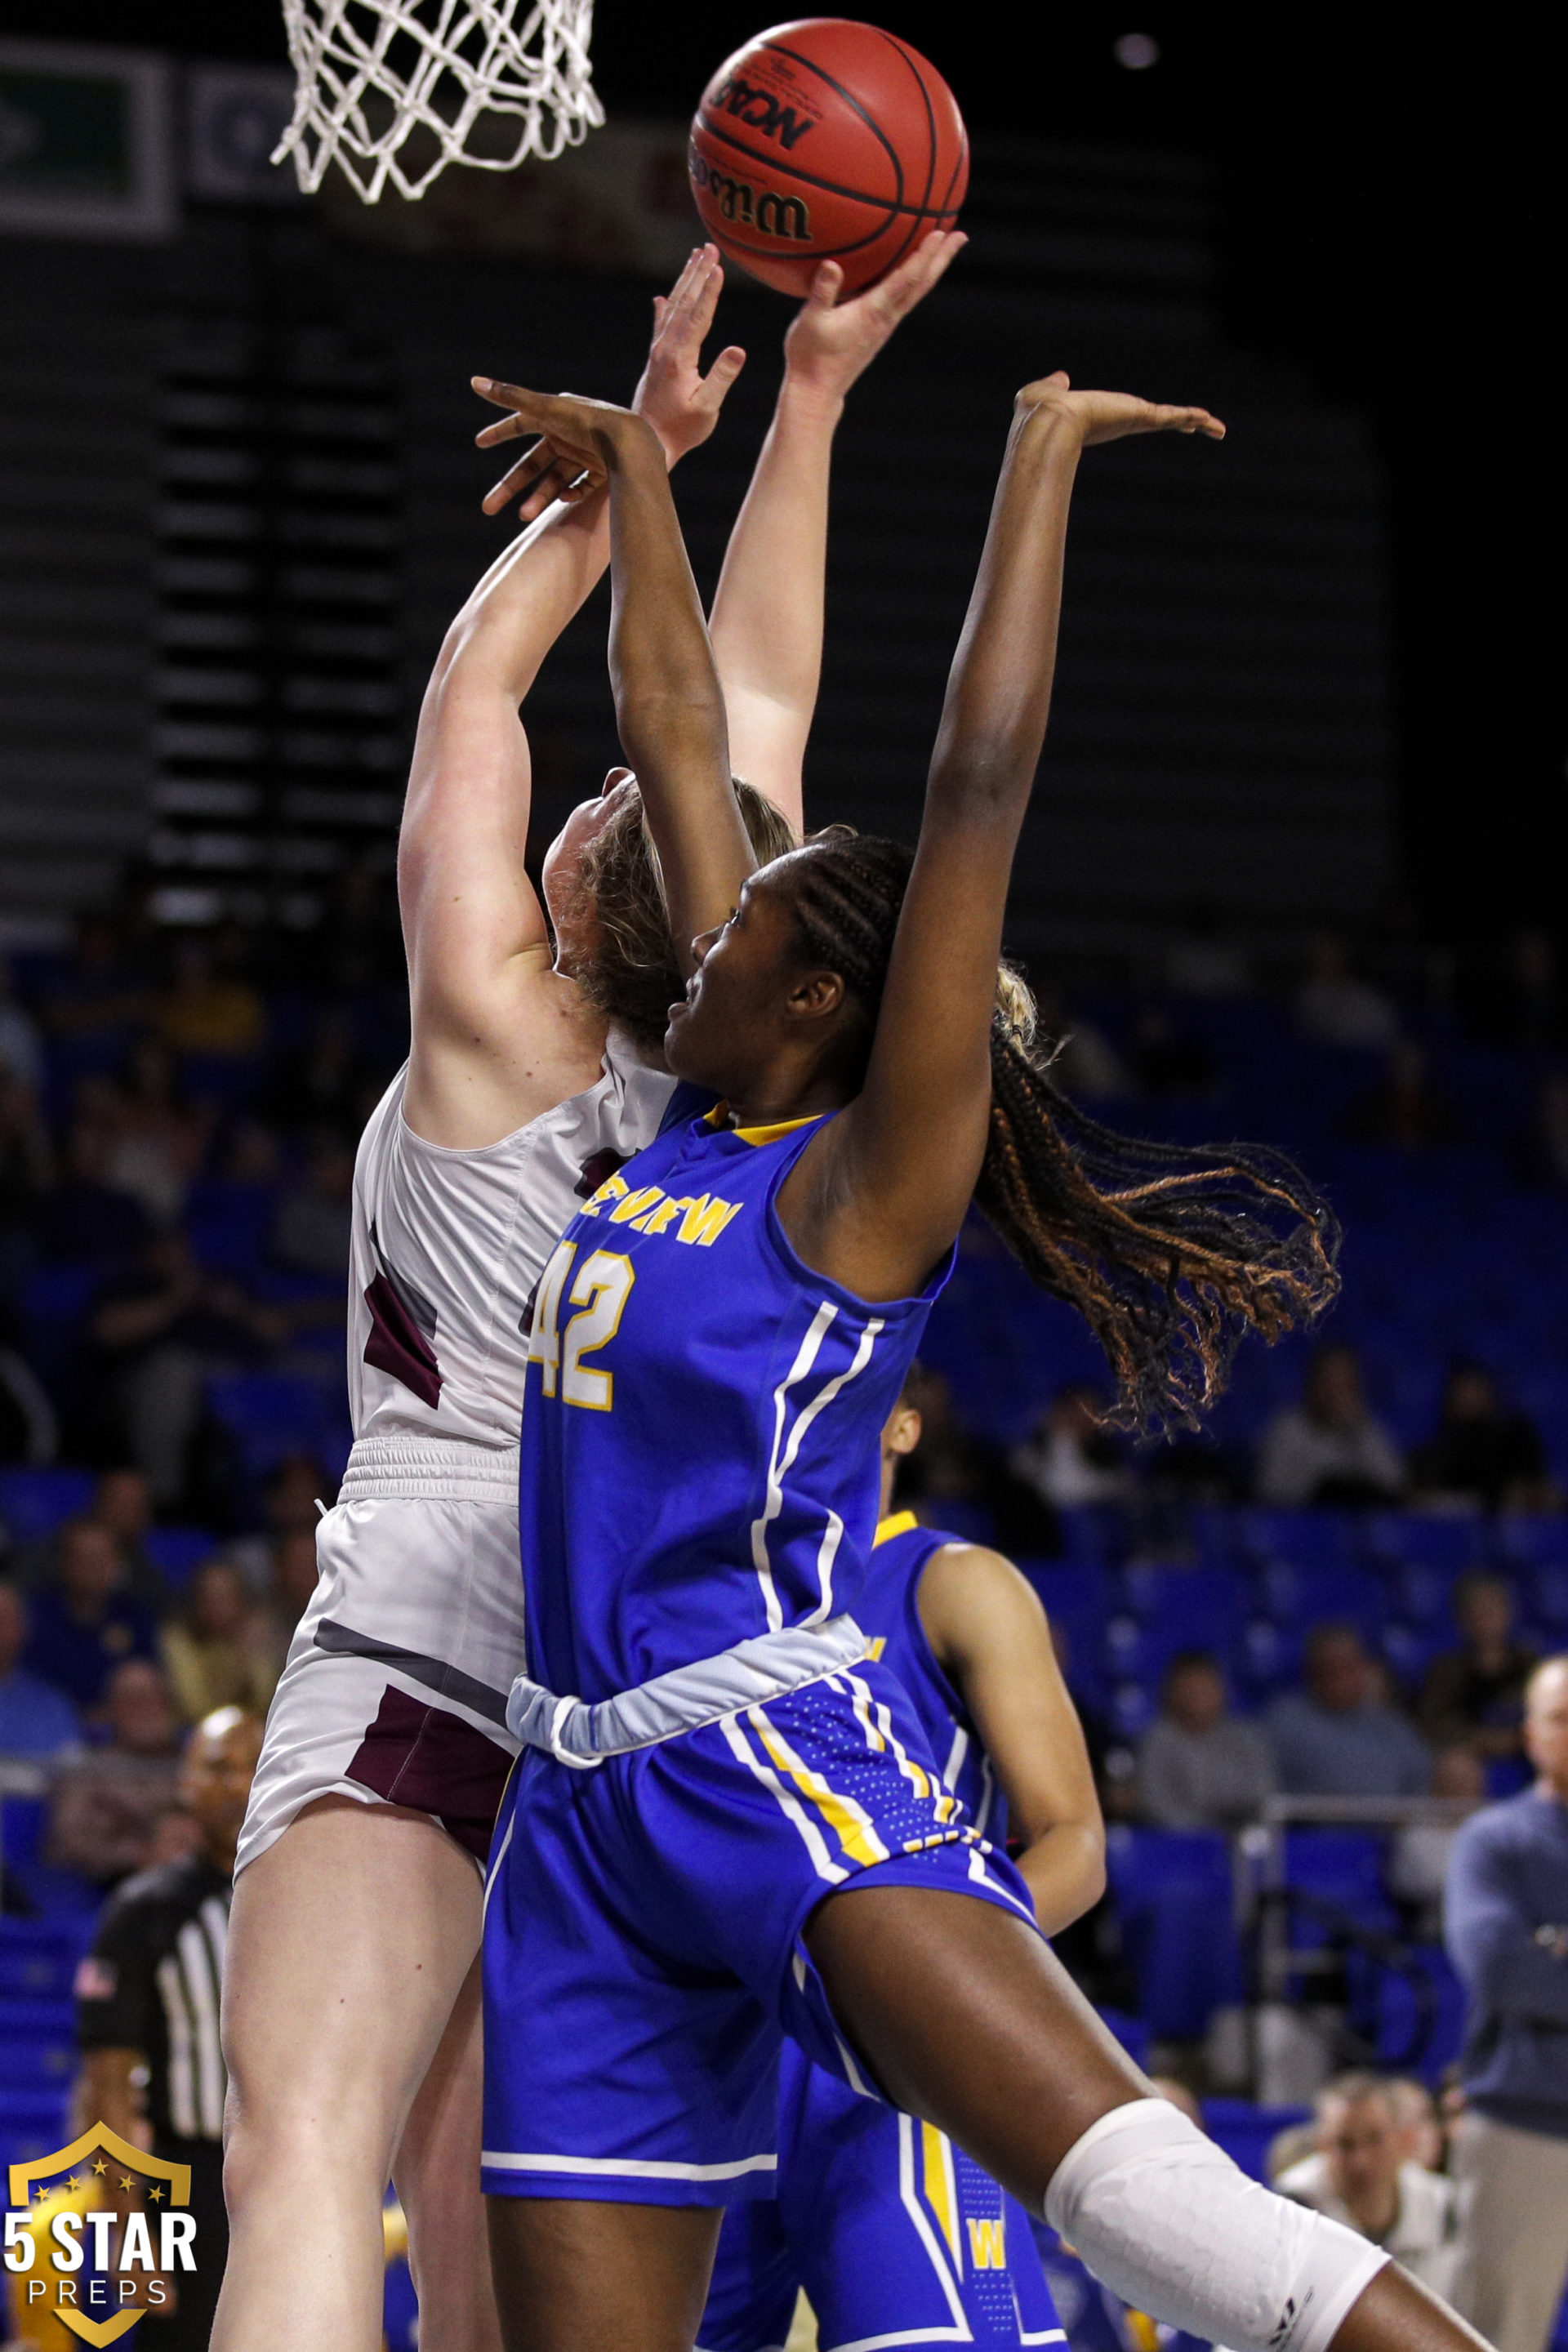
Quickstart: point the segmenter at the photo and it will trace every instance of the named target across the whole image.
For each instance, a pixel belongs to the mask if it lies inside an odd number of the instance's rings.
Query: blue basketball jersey
[[[918,1297],[873,1306],[802,1264],[775,1213],[777,1190],[823,1121],[732,1130],[717,1111],[672,1128],[601,1185],[570,1225],[541,1277],[532,1303],[522,1429],[520,1528],[531,1675],[555,1691],[595,1702],[781,1627],[808,1626],[857,1609],[877,1518],[877,1444],[951,1264],[950,1254]]]
[[[932,1654],[919,1614],[919,1588],[925,1567],[937,1549],[963,1538],[921,1527],[911,1512],[901,1512],[879,1521],[856,1604],[855,1618],[872,1643],[871,1654],[889,1667],[911,1701],[948,1787],[962,1800],[972,1826],[999,1848],[1006,1840],[1006,1801],[996,1786],[993,1768],[963,1701]]]

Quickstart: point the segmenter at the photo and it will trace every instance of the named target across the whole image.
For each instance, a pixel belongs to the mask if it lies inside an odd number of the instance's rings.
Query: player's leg
[[[454,2347],[454,2352],[498,2352],[500,2340],[478,2164],[483,2088],[482,1992],[480,1967],[477,1955],[407,2118],[393,2168],[394,2182],[409,2223],[409,2265],[419,2302],[421,2347]]]
[[[226,1967],[225,2038],[229,2080],[225,2184],[231,2219],[228,2264],[213,2336],[214,2352],[274,2352],[280,2343],[331,2344],[334,2352],[380,2352],[383,2267],[381,2208],[393,2161],[418,2092],[439,2050],[479,1947],[481,1887],[472,1861],[426,1815],[329,1797],[307,1808],[237,1880]],[[433,2352],[458,2352],[457,2339],[430,2336]]]
[[[1366,2251],[1247,2183],[1173,2110],[1146,2097],[1148,2084],[1106,2032],[1041,1938],[996,1906],[951,1893],[874,1882],[875,1874],[819,1905],[805,1937],[836,2017],[895,2104],[948,2132],[1032,2211],[1039,2212],[1054,2177],[1081,2188],[1070,2234],[1095,2271],[1131,2270],[1139,2305],[1176,2321],[1195,2302],[1205,2312],[1194,2331],[1210,2335],[1232,2315],[1232,2344],[1270,2336],[1269,2326],[1248,2327],[1240,2311],[1292,2291],[1285,2257],[1301,2267],[1280,2340],[1293,2346],[1332,2342],[1336,2352],[1469,2352],[1482,2339],[1392,2264],[1336,2305],[1334,2298]],[[1280,2246],[1262,2262],[1271,2232],[1282,2233]],[[1320,2320],[1337,2307],[1338,2320],[1324,2336]]]
[[[723,2209],[493,2196],[488,2200],[490,2240],[504,2352],[690,2352],[698,2338]]]

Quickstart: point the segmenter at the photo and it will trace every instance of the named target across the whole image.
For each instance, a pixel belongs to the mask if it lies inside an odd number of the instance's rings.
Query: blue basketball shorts
[[[788,2333],[797,2286],[804,2286],[816,2315],[821,2352],[870,2352],[870,2347],[963,2343],[1017,2347],[1066,2342],[1025,2210],[935,2127],[863,2099],[786,2045],[781,2063],[778,2200],[726,2214],[699,2344],[702,2352],[778,2352]]]
[[[910,1702],[887,1669],[867,1662],[657,1744],[576,1769],[537,1748],[525,1750],[500,1808],[487,1889],[484,1947],[486,2074],[481,2185],[490,2194],[712,2206],[775,2193],[778,2057],[785,2035],[861,2098],[878,2099],[840,2036],[801,1936],[813,1910],[834,1890],[868,1879],[963,1894],[1034,1921],[1027,1892],[1011,1864],[976,1834],[943,1783]]]

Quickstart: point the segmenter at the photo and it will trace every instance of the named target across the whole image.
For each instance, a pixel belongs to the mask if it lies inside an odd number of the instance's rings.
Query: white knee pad
[[[1201,2338],[1244,2352],[1325,2352],[1342,2320],[1388,2255],[1340,2223],[1281,2199],[1251,2180],[1171,2104],[1152,2096],[1113,2109],[1085,2132],[1058,2168],[1045,2198],[1045,2216],[1097,2276],[1128,2305]]]

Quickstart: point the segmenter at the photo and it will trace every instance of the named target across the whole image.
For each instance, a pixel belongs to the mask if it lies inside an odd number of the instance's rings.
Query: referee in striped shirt
[[[256,1717],[231,1706],[206,1717],[192,1733],[182,1772],[181,1797],[200,1828],[200,1845],[191,1858],[146,1870],[126,1881],[111,1898],[77,1979],[78,2037],[85,2065],[81,2094],[87,2122],[101,2121],[129,2141],[191,2168],[191,2210],[196,2221],[195,2271],[176,2273],[177,2308],[156,2325],[156,2352],[205,2352],[224,2269],[228,2238],[222,2184],[222,2136],[226,2075],[219,2034],[219,2001],[236,1848],[263,1732]]]

